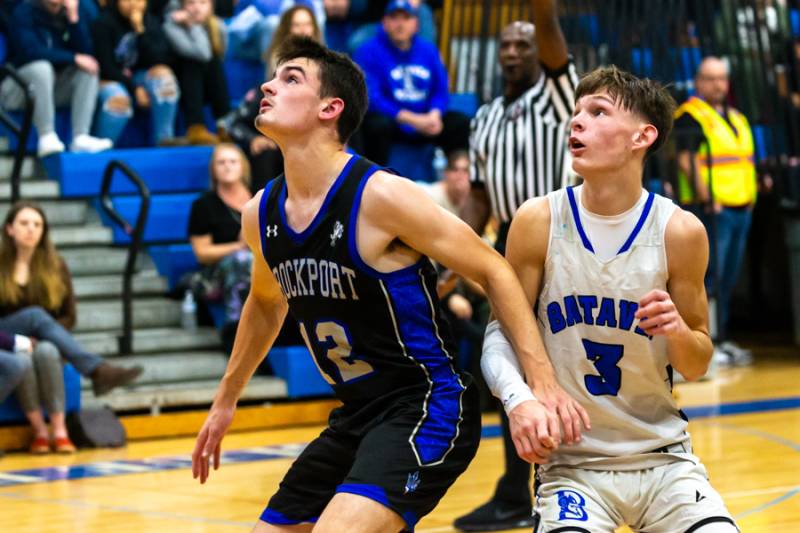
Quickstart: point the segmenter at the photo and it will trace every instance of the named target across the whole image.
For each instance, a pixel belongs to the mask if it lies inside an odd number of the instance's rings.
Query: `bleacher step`
[[[162,352],[146,355],[131,355],[120,358],[114,361],[124,365],[140,365],[144,366],[144,371],[133,385],[140,386],[151,384],[177,383],[201,380],[209,380],[221,378],[225,371],[229,359],[222,351],[185,351],[178,353],[170,353]],[[91,388],[91,381],[82,377],[82,389]]]
[[[82,226],[63,226],[53,227],[50,232],[53,243],[59,248],[69,246],[84,245],[100,245],[112,243],[112,229],[101,225],[84,225]]]
[[[213,400],[219,383],[217,379],[179,383],[157,384],[122,389],[118,389],[105,396],[98,398],[94,397],[90,390],[84,390],[80,398],[83,408],[106,404],[116,411],[126,411],[146,409],[150,409],[152,414],[157,414],[163,406],[171,406],[209,405]],[[240,400],[265,400],[286,398],[286,385],[282,379],[271,376],[254,376],[245,388]]]
[[[23,161],[20,177],[25,180],[32,179],[30,178],[44,176],[44,171],[37,172],[36,159],[32,156],[27,156]],[[7,180],[10,178],[13,168],[14,160],[14,156],[8,155],[0,156],[0,176],[3,180]]]
[[[113,301],[89,301],[77,303],[77,323],[74,331],[120,330],[122,326],[122,304],[120,300]],[[133,302],[133,323],[136,328],[177,326],[180,322],[180,302],[164,298],[136,298]]]
[[[47,180],[39,181],[25,181],[20,184],[20,194],[22,198],[30,199],[47,198],[57,198],[61,195],[58,182]],[[11,196],[10,182],[0,182],[0,200],[9,200]]]
[[[86,222],[88,205],[83,201],[48,200],[38,203],[42,206],[51,228],[55,228],[62,225],[67,225],[82,224]],[[0,204],[0,219],[4,219],[11,205],[8,202]]]
[[[78,298],[118,297],[122,294],[123,275],[109,274],[111,275],[79,276],[73,277],[73,285],[75,293]],[[163,294],[167,289],[166,280],[158,275],[156,270],[137,273],[132,279],[132,286],[134,294],[140,295],[145,294]]]
[[[218,347],[220,343],[219,336],[216,330],[210,327],[202,327],[193,332],[179,328],[158,328],[138,329],[133,331],[133,351],[137,354],[156,352],[199,350]],[[89,351],[107,356],[117,355],[118,351],[117,331],[95,332],[77,333],[74,338]]]
[[[85,248],[68,248],[60,251],[73,276],[120,273],[124,271],[128,253],[126,249],[103,247],[87,247]],[[139,254],[137,262],[138,270],[154,267],[149,257],[144,254]]]

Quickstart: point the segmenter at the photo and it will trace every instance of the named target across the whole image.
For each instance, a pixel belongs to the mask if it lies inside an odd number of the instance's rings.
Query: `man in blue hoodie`
[[[386,164],[392,142],[397,141],[417,144],[434,143],[448,153],[458,149],[466,149],[469,141],[469,119],[463,114],[446,111],[448,103],[448,75],[435,45],[415,36],[418,29],[417,8],[407,0],[392,0],[387,4],[382,21],[382,30],[372,39],[366,42],[355,52],[354,59],[365,72],[370,103],[362,128],[365,155],[379,164]]]
[[[38,156],[42,157],[63,151],[65,148],[55,131],[55,106],[69,103],[71,107],[73,136],[70,149],[74,151],[93,152],[111,148],[111,140],[92,137],[89,133],[97,99],[98,87],[98,64],[92,54],[88,15],[79,6],[78,0],[24,0],[14,9],[9,22],[9,57],[20,76],[29,84],[34,100],[33,121],[39,135]],[[0,100],[7,109],[20,109],[24,101],[23,90],[9,78],[0,83]]]

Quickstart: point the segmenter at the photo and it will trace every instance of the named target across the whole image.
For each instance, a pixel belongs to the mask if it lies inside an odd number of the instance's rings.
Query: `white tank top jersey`
[[[697,462],[691,451],[686,419],[672,396],[672,375],[664,337],[648,338],[634,317],[640,299],[652,289],[666,290],[668,271],[664,237],[667,224],[676,207],[669,199],[650,193],[645,195],[643,209],[633,209],[628,213],[638,219],[616,255],[604,261],[597,256],[581,221],[579,202],[580,189],[568,188],[548,194],[551,217],[549,243],[537,313],[540,328],[547,351],[562,387],[586,409],[591,419],[592,429],[584,432],[579,444],[560,446],[546,466],[569,465],[585,468],[622,470],[650,468],[675,460],[675,456]]]

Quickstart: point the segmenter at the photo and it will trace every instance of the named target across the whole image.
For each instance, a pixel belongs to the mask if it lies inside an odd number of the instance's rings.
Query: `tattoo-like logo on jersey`
[[[335,246],[337,240],[343,236],[343,232],[344,228],[340,221],[336,221],[332,232],[330,236],[331,242],[331,247]]]
[[[419,485],[420,481],[419,476],[419,471],[411,473],[408,476],[405,486],[404,495],[415,491]]]
[[[276,225],[267,225],[265,228],[265,234],[266,238],[276,237],[278,233],[278,226]]]
[[[580,493],[570,490],[557,491],[558,503],[560,509],[559,520],[563,520],[567,519],[571,520],[588,521],[588,515],[585,509],[585,499]]]

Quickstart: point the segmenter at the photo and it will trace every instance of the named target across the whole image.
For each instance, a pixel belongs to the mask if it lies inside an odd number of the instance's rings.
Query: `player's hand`
[[[588,430],[592,428],[588,414],[583,407],[568,394],[554,379],[549,383],[535,385],[533,390],[537,400],[559,419],[563,428],[563,443],[568,444],[580,442],[582,428]],[[555,432],[554,437],[559,440],[560,435]]]
[[[78,53],[74,55],[74,61],[75,65],[86,72],[90,74],[97,74],[99,70],[99,66],[97,60],[93,56],[86,54]]]
[[[509,414],[509,429],[518,455],[523,459],[531,463],[542,464],[547,462],[551,453],[558,447],[559,422],[556,416],[538,401],[530,400],[519,404]]]
[[[639,327],[650,336],[659,335],[670,337],[683,334],[689,329],[680,315],[668,292],[661,290],[652,290],[639,301],[639,306],[634,316],[640,320]]]
[[[223,408],[213,406],[205,422],[198,435],[192,457],[192,472],[194,480],[199,477],[201,485],[208,479],[210,471],[210,464],[213,459],[213,470],[219,469],[221,449],[221,442],[233,418],[235,408]]]

